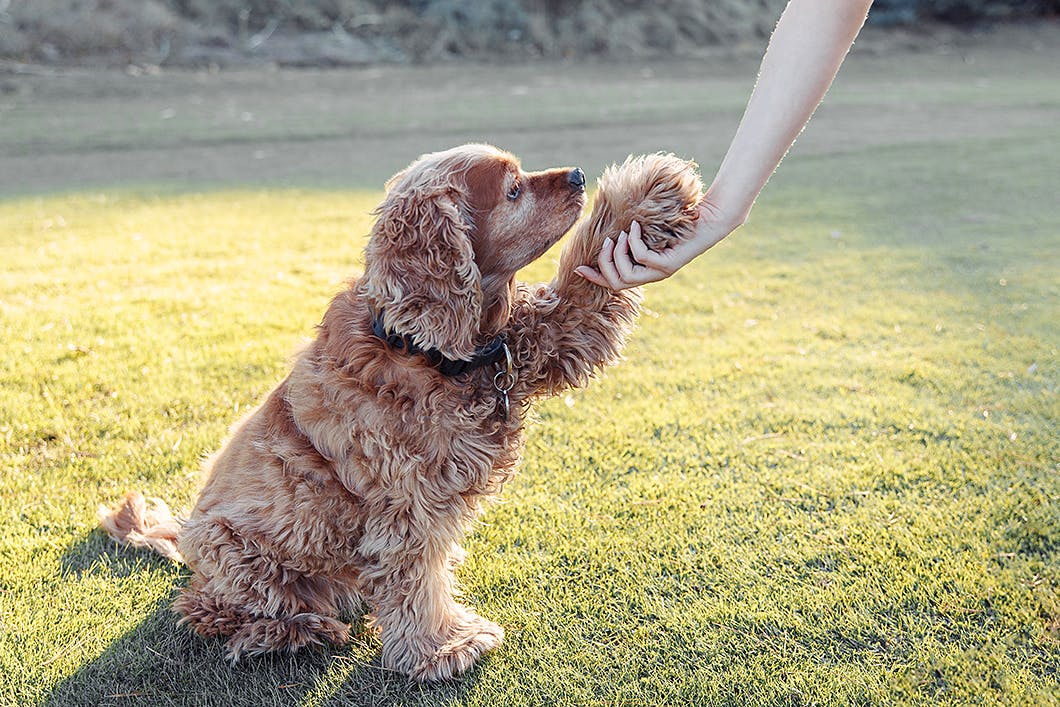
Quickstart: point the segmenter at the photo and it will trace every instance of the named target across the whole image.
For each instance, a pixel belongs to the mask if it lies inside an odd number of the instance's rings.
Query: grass
[[[1016,128],[999,137],[971,137],[803,156],[786,164],[744,229],[709,255],[649,291],[645,315],[625,362],[591,387],[544,403],[530,432],[524,468],[468,539],[470,560],[460,574],[470,602],[509,632],[504,647],[463,680],[421,688],[379,668],[377,640],[360,628],[349,647],[226,665],[218,642],[194,638],[177,625],[166,604],[187,573],[151,556],[116,548],[94,529],[94,508],[135,487],[187,508],[198,484],[197,460],[286,373],[289,358],[357,263],[378,192],[276,190],[153,195],[114,191],[11,199],[0,204],[0,495],[0,704],[113,705],[540,704],[1057,704],[1060,700],[1060,503],[1057,381],[1060,376],[1060,213],[1054,205],[1060,131]],[[547,256],[525,279],[548,278],[554,267]]]

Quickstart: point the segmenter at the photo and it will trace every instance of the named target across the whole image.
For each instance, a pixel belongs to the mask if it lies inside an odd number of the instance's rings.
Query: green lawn
[[[521,472],[467,540],[470,559],[460,574],[470,603],[507,629],[506,644],[464,680],[422,688],[379,668],[377,640],[360,628],[347,648],[226,665],[219,642],[192,637],[166,608],[186,572],[148,554],[116,548],[95,529],[94,508],[136,487],[186,509],[195,497],[198,460],[284,375],[290,358],[345,278],[355,273],[378,192],[237,190],[161,195],[114,191],[7,200],[0,209],[0,704],[112,705],[539,704],[1058,704],[1060,686],[1060,209],[1056,201],[1060,129],[1030,130],[1016,126],[999,137],[974,136],[801,155],[785,164],[744,230],[675,277],[648,290],[645,314],[624,362],[591,387],[540,405]],[[548,255],[525,279],[548,279],[555,263]]]

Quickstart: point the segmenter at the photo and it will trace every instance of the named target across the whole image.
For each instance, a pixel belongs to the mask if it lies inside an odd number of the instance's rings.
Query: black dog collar
[[[424,355],[430,364],[438,369],[443,375],[451,377],[506,360],[506,346],[504,337],[499,335],[486,345],[478,347],[470,360],[456,360],[448,358],[436,349],[424,349],[417,345],[408,334],[386,333],[383,317],[384,313],[382,310],[374,315],[371,325],[373,334],[395,350],[403,352],[410,356],[420,354]]]

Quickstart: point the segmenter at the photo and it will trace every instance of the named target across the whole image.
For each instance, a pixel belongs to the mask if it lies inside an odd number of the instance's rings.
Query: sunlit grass
[[[815,158],[787,165],[745,229],[708,256],[648,293],[645,315],[624,363],[594,385],[539,406],[522,471],[467,541],[471,556],[461,575],[470,602],[508,629],[506,645],[466,680],[418,688],[378,668],[377,640],[362,631],[348,648],[226,666],[218,643],[190,637],[165,608],[185,572],[144,554],[113,548],[94,528],[94,508],[135,487],[186,508],[195,496],[198,458],[219,444],[227,427],[274,385],[344,279],[355,274],[377,194],[288,191],[151,196],[105,193],[0,203],[0,469],[0,702],[74,704],[308,704],[349,703],[572,704],[1047,703],[1060,698],[1060,500],[1057,385],[1060,217],[1050,197],[1060,168],[1053,135]],[[547,279],[555,266],[547,256],[525,278]]]

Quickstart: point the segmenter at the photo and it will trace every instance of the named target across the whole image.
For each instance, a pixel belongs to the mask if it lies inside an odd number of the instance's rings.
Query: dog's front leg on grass
[[[500,646],[505,632],[500,626],[479,616],[456,600],[456,581],[453,573],[454,565],[463,559],[463,552],[441,528],[447,521],[436,518],[431,521],[432,533],[419,537],[413,530],[383,540],[387,547],[361,576],[370,580],[370,601],[373,611],[372,623],[380,632],[383,665],[420,681],[445,680],[466,672],[487,652]]]

